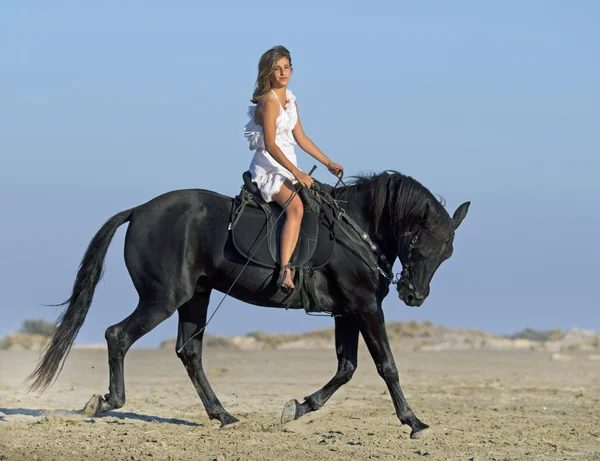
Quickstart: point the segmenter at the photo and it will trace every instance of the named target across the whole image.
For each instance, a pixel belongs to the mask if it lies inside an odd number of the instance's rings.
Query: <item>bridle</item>
[[[421,229],[420,229],[412,233],[407,231],[404,235],[405,237],[410,238],[406,261],[404,262],[402,271],[397,279],[390,283],[396,283],[398,292],[399,292],[403,281],[407,287],[411,290],[416,300],[422,300],[426,298],[420,291],[414,279],[414,270],[412,266],[412,257],[414,248],[418,245]]]

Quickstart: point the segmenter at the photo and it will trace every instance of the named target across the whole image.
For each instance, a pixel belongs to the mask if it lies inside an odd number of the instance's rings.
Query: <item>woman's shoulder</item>
[[[267,103],[277,103],[278,99],[276,95],[275,95],[273,91],[269,91],[266,93],[258,100],[257,105],[263,105]]]
[[[259,112],[263,111],[265,107],[269,106],[272,108],[278,108],[280,104],[278,99],[276,95],[271,91],[270,91],[264,95],[260,98],[256,104],[257,109]]]

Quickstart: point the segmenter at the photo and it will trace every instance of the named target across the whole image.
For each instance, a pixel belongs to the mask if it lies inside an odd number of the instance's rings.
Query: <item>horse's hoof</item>
[[[298,401],[294,399],[292,399],[285,404],[281,417],[281,423],[284,424],[297,419]]]
[[[427,436],[430,432],[429,425],[426,424],[419,421],[418,425],[412,429],[410,436],[411,439],[419,439]]]
[[[233,416],[229,414],[226,415],[220,419],[221,425],[220,427],[222,428],[229,425],[239,422],[239,420]]]
[[[86,404],[82,411],[83,415],[88,416],[97,416],[100,414],[102,401],[102,396],[98,395],[99,394],[94,394]]]

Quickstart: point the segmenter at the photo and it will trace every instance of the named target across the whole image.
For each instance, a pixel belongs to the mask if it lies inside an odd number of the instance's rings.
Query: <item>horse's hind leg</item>
[[[357,367],[357,357],[359,330],[352,319],[344,317],[337,317],[335,320],[335,333],[336,349],[338,361],[338,368],[334,377],[321,389],[306,398],[304,402],[300,404],[296,399],[290,400],[285,406],[281,418],[281,422],[284,423],[297,419],[307,413],[321,408],[325,403],[341,386],[350,381]]]
[[[140,301],[133,313],[121,322],[108,328],[105,333],[108,349],[110,378],[109,393],[104,396],[94,395],[86,405],[83,411],[85,415],[98,415],[105,412],[120,408],[125,404],[124,361],[125,355],[134,342],[150,331],[173,314],[177,310],[177,306],[171,303],[158,304],[154,301]]]
[[[213,391],[204,373],[202,361],[202,345],[204,330],[191,339],[193,335],[205,326],[211,289],[204,291],[195,293],[194,297],[180,308],[178,312],[179,318],[178,335],[176,348],[178,356],[183,363],[193,383],[210,419],[216,419],[220,421],[221,427],[239,421],[224,409],[221,403]]]

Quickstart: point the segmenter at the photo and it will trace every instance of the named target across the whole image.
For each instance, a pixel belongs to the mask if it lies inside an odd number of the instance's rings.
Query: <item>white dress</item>
[[[249,142],[249,148],[256,151],[249,168],[252,180],[257,185],[265,202],[271,202],[274,195],[279,192],[285,180],[289,180],[293,183],[297,182],[292,173],[276,161],[266,150],[264,138],[263,127],[254,121],[256,105],[249,107],[248,113],[250,120],[244,128],[244,134]],[[298,120],[298,115],[295,102],[296,98],[288,88],[286,94],[286,104],[285,109],[280,105],[280,113],[276,120],[276,136],[275,143],[292,163],[297,166],[297,160],[294,147],[296,143],[292,132]]]

